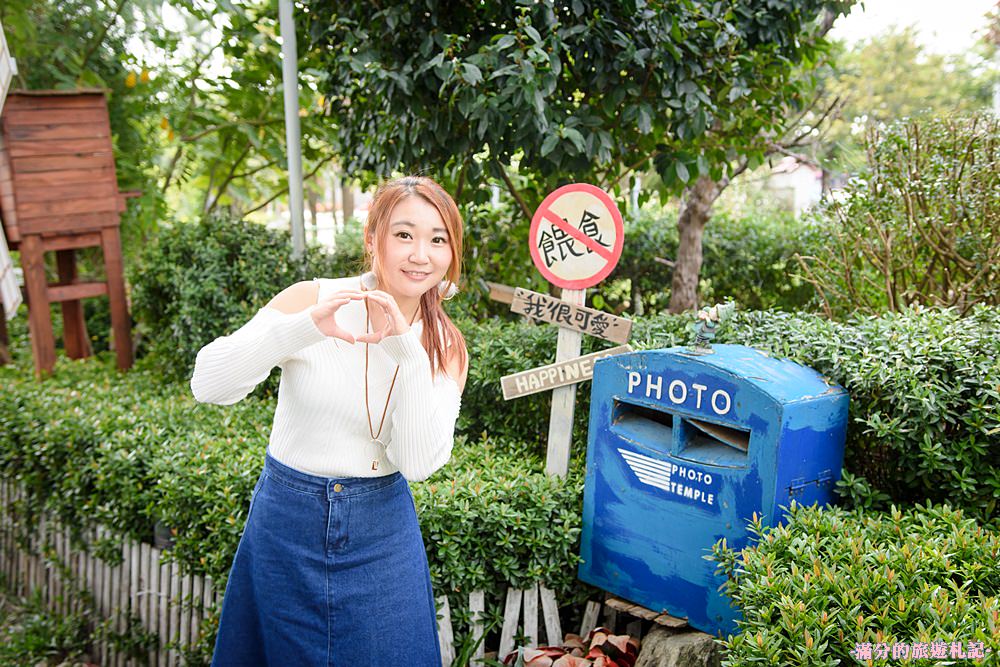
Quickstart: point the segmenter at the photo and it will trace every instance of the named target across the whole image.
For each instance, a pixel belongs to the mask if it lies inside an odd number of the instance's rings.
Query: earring
[[[456,295],[459,290],[458,286],[454,283],[447,279],[442,281],[439,283],[438,290],[443,300],[450,300]]]
[[[373,271],[369,271],[362,274],[360,279],[363,287],[367,290],[375,290],[377,287],[377,279],[375,274]]]

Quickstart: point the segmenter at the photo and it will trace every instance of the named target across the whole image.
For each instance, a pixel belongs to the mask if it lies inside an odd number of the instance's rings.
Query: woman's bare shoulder
[[[318,302],[319,284],[316,280],[298,282],[286,288],[272,299],[266,306],[287,314],[301,312]]]

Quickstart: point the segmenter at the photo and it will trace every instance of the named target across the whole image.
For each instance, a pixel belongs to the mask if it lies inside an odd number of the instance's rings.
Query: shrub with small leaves
[[[725,665],[805,665],[824,667],[856,663],[850,652],[860,645],[883,646],[923,644],[928,649],[931,642],[960,643],[964,651],[979,651],[993,662],[1000,653],[1000,573],[1000,533],[986,530],[960,511],[947,506],[919,505],[903,510],[893,506],[888,513],[800,506],[792,503],[785,525],[766,529],[758,519],[748,527],[758,542],[739,553],[717,543],[711,556],[727,576],[726,591],[742,611],[741,633],[728,637]],[[941,663],[928,659],[916,659],[905,663],[921,666]]]

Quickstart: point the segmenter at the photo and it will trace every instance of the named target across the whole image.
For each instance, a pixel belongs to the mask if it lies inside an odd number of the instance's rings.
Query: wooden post
[[[504,614],[504,620],[502,628],[498,655],[498,659],[502,661],[513,649],[513,641],[518,622],[522,595],[522,591],[517,589],[508,588]]]
[[[72,359],[82,359],[92,355],[92,350],[84,318],[83,304],[81,300],[67,300],[60,303],[61,307],[64,333],[63,337],[65,350],[68,357]],[[56,256],[59,279],[61,284],[68,285],[76,283],[77,279],[77,271],[75,255],[75,248],[56,249]]]
[[[545,474],[564,477],[568,469],[573,428],[575,404],[576,384],[554,388],[552,395]],[[558,338],[555,363],[565,361],[580,356],[582,336],[580,332],[560,327],[558,333]],[[563,290],[562,300],[575,305],[584,305],[586,290]]]
[[[596,626],[601,607],[601,603],[593,601],[588,601],[585,610],[580,630],[580,634],[581,638],[585,638]]]
[[[529,647],[536,647],[539,645],[538,636],[538,585],[534,584],[523,592],[523,608],[524,612],[523,625],[523,633]]]
[[[548,644],[554,646],[558,646],[562,644],[563,638],[555,595],[553,591],[544,586],[540,586],[540,595]]]
[[[113,336],[117,365],[120,370],[125,370],[131,367],[133,362],[131,332],[131,319],[128,311],[124,280],[122,253],[118,227],[106,227],[101,230],[102,247],[107,277],[107,289],[111,314]]]
[[[482,667],[485,657],[485,649],[483,637],[484,633],[484,626],[483,619],[485,607],[485,595],[484,591],[474,591],[469,595],[470,619],[472,639],[473,643],[477,645],[470,659],[470,665],[473,667]]]
[[[44,256],[41,241],[39,235],[26,235],[23,240],[21,246],[22,263],[29,310],[29,325],[32,349],[35,360],[35,373],[37,380],[52,372],[55,362],[55,343],[47,293],[47,281],[45,273]]]
[[[449,599],[447,595],[441,595],[437,597],[437,602],[440,606],[438,625],[439,643],[442,660],[442,667],[451,667],[455,657],[454,637],[453,632]]]

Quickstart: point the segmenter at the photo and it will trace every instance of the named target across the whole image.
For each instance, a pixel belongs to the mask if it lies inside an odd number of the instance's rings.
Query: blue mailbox
[[[735,632],[739,612],[720,589],[725,577],[715,574],[716,564],[704,558],[718,540],[725,538],[730,547],[739,549],[749,544],[748,522],[756,512],[768,526],[782,520],[781,506],[830,502],[842,466],[849,400],[845,391],[807,367],[739,345],[714,345],[710,354],[698,354],[686,348],[640,351],[606,358],[595,362],[592,385],[579,578],[648,609],[688,619],[690,626],[714,635]]]

